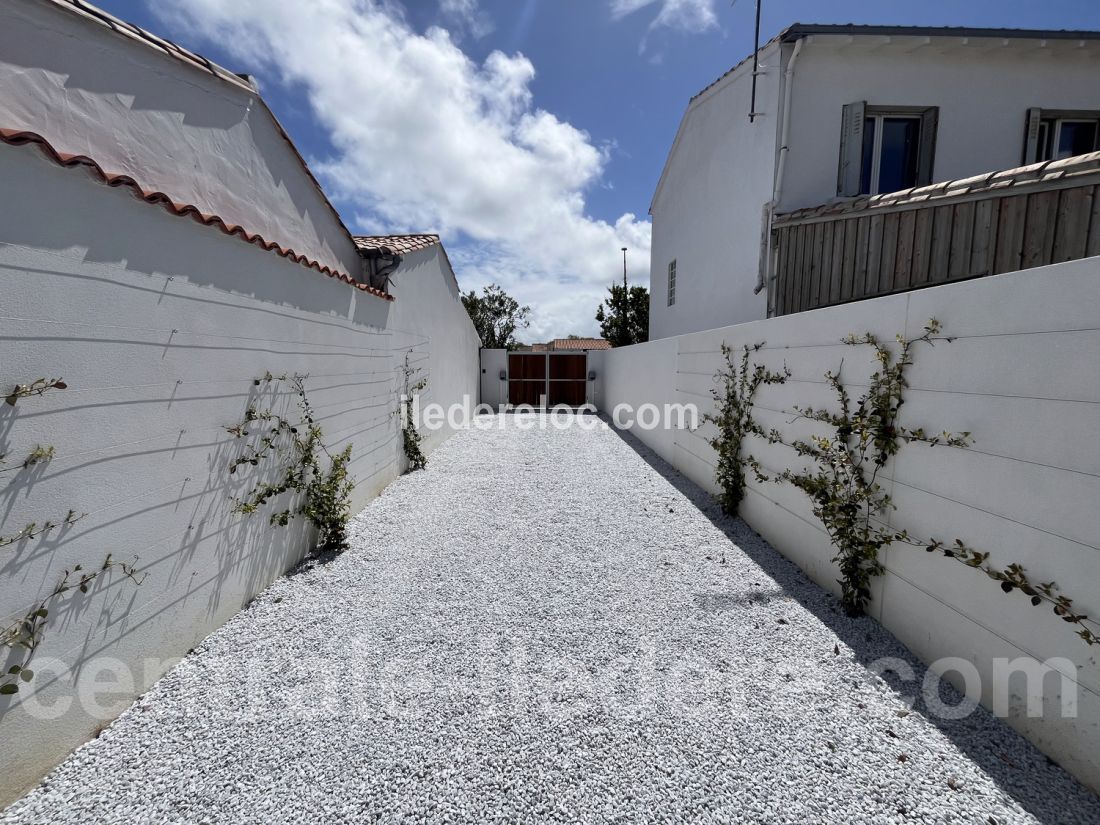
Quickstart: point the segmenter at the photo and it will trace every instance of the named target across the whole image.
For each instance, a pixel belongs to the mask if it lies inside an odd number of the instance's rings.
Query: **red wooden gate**
[[[584,406],[587,399],[587,355],[583,353],[537,353],[523,352],[508,354],[508,400],[511,405],[552,406],[564,405],[574,407]]]

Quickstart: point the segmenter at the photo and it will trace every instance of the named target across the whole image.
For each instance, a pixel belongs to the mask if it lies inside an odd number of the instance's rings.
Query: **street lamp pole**
[[[630,307],[629,294],[627,283],[627,262],[626,258],[627,248],[623,246],[623,273],[624,277],[623,284],[623,303],[621,313],[621,339],[624,343],[628,342],[629,328],[627,315]]]

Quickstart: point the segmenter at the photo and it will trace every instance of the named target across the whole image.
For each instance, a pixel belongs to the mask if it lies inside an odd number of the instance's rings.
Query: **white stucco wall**
[[[968,38],[928,38],[894,38],[888,45],[873,38],[815,36],[808,39],[798,60],[793,90],[788,172],[780,212],[820,204],[836,196],[843,105],[863,99],[871,106],[938,106],[939,110],[933,181],[945,181],[1022,165],[1027,109],[1031,108],[1100,110],[1097,76],[1100,69],[1100,43],[1093,41],[1045,41]]]
[[[178,203],[189,203],[326,265],[358,278],[359,264],[356,250],[259,97],[253,93],[53,4],[36,0],[7,0],[0,9],[0,128],[24,129],[44,135],[58,151],[91,156],[108,172],[130,174],[144,188],[163,192]]]
[[[869,105],[936,106],[940,107],[933,179],[948,180],[1021,165],[1027,108],[1100,110],[1096,79],[1100,61],[1100,42],[1046,41],[963,38],[895,38],[816,35],[805,39],[793,73],[787,161],[778,212],[821,204],[835,198],[843,105],[865,99]],[[754,125],[747,120],[752,65],[745,64],[689,105],[652,206],[651,311],[650,337],[654,339],[763,318],[767,314],[764,294],[752,294],[758,279],[762,206],[773,197],[785,71],[794,43],[763,50],[757,109],[764,114]],[[677,259],[676,305],[667,307],[667,263]]]
[[[612,416],[617,405],[624,405],[623,416],[634,415],[643,404],[656,404],[662,411],[666,403],[675,403],[677,398],[676,367],[679,343],[677,338],[669,337],[632,346],[614,348],[601,353],[600,379],[595,401],[596,408]],[[646,443],[665,460],[671,463],[675,460],[675,431],[667,427],[648,432]],[[628,421],[621,418],[621,423],[625,425]]]
[[[0,617],[6,627],[53,587],[65,567],[78,563],[95,568],[108,552],[124,561],[136,555],[147,578],[139,589],[117,576],[97,583],[88,595],[58,602],[33,665],[38,675],[16,698],[0,697],[0,804],[11,800],[123,708],[190,649],[296,561],[310,547],[310,531],[298,520],[288,528],[270,527],[265,512],[249,518],[231,514],[231,496],[249,491],[254,474],[228,476],[227,467],[240,448],[223,429],[239,422],[257,390],[252,380],[266,373],[307,372],[309,394],[330,449],[352,444],[356,510],[405,468],[396,416],[399,367],[408,348],[429,381],[424,398],[448,403],[477,395],[479,341],[459,298],[459,292],[439,246],[409,254],[394,276],[392,304],[277,256],[98,183],[81,170],[63,169],[45,159],[35,147],[0,146],[0,389],[42,377],[64,377],[69,389],[0,406],[0,451],[15,468],[36,444],[53,445],[56,456],[47,466],[0,474],[0,536],[16,533],[29,521],[60,520],[70,508],[89,515],[69,529],[0,549]],[[81,686],[110,679],[100,671],[105,660],[120,662],[134,682],[103,698],[107,718],[93,718],[75,701],[58,719],[44,720],[28,712],[20,700],[32,697],[44,704],[70,702]],[[447,435],[443,431],[426,437],[428,450]]]
[[[508,386],[507,379],[501,381],[500,376],[502,371],[507,376],[508,364],[507,357],[508,351],[504,349],[481,349],[480,358],[481,373],[480,378],[480,403],[488,404],[495,409],[508,402]]]
[[[755,123],[749,123],[751,72],[742,69],[721,81],[688,108],[651,209],[653,220],[650,285],[650,339],[656,339],[695,330],[751,320],[766,315],[765,295],[752,293],[757,280],[763,206],[771,199],[776,148],[780,73],[777,47],[763,51],[764,74],[759,77]],[[677,262],[676,304],[667,305],[668,265],[674,258]]]
[[[1090,369],[1100,358],[1100,257],[702,332],[613,351],[605,357],[603,411],[623,402],[694,402],[708,412],[723,341],[734,348],[767,342],[755,360],[780,370],[785,362],[793,373],[787,385],[762,387],[756,399],[756,416],[765,428],[777,427],[791,436],[808,437],[816,425],[792,422],[791,406],[830,407],[836,402],[821,377],[843,361],[843,374],[856,388],[871,373],[870,354],[838,343],[848,333],[870,331],[889,341],[898,332],[915,337],[929,317],[939,318],[955,341],[916,349],[902,420],[911,426],[974,432],[972,450],[907,446],[886,469],[885,484],[898,508],[890,523],[919,537],[960,538],[991,555],[993,565],[1023,564],[1033,581],[1057,581],[1085,615],[1100,614],[1100,552],[1096,503],[1100,498],[1100,387]],[[912,548],[896,547],[885,552],[886,575],[876,580],[872,614],[927,663],[955,655],[973,663],[982,678],[982,703],[990,704],[994,657],[1064,657],[1074,664],[1064,671],[1077,683],[1078,718],[1059,717],[1057,678],[1047,680],[1043,718],[1025,717],[1022,690],[1013,690],[1010,723],[1093,788],[1100,787],[1100,651],[1083,644],[1048,608],[1034,608],[1020,594],[1004,595],[994,582],[947,559]],[[741,513],[748,523],[822,586],[837,592],[834,552],[806,496],[789,485],[761,484],[751,479]],[[706,441],[714,429],[709,424],[698,430],[633,431],[694,482],[715,493],[715,454]],[[746,448],[773,472],[799,460],[788,448],[751,439]]]

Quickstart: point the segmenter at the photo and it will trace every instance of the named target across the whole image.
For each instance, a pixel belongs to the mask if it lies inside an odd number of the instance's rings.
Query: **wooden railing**
[[[774,271],[769,286],[769,313],[781,315],[933,285],[1100,255],[1100,152],[891,194],[859,198],[778,215],[773,226]]]

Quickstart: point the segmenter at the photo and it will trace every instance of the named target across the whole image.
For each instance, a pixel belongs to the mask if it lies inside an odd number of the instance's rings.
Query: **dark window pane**
[[[875,128],[876,120],[872,118],[865,118],[862,151],[862,162],[859,194],[869,194],[871,190],[871,185],[874,156]]]
[[[1056,159],[1061,159],[1094,151],[1097,143],[1097,121],[1062,121],[1057,150]]]
[[[1047,121],[1045,120],[1040,122],[1037,138],[1037,144],[1036,161],[1043,161],[1051,159],[1051,135],[1054,121]]]
[[[920,128],[919,118],[885,117],[883,121],[883,130],[879,171],[879,182],[878,193],[888,193],[916,186],[918,163]]]

